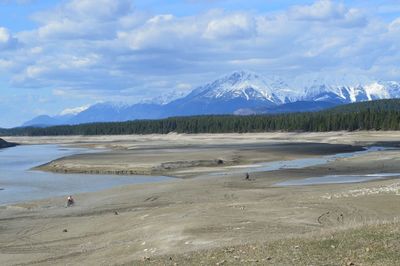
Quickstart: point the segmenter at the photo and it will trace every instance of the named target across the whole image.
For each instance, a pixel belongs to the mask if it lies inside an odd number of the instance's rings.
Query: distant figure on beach
[[[74,200],[71,195],[69,197],[68,195],[67,202],[67,207],[70,207],[74,205]]]
[[[245,179],[248,180],[250,180],[249,173],[246,173]]]

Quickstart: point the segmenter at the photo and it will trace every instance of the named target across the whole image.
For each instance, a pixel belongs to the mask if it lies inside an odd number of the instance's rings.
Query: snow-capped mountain
[[[285,102],[276,89],[273,88],[267,81],[257,74],[251,72],[237,71],[198,88],[194,90],[185,97],[173,101],[166,105],[164,111],[167,116],[182,115],[215,114],[231,114],[240,109],[257,109],[279,105]]]
[[[49,117],[45,116],[38,117],[24,124],[24,126],[35,125],[42,125],[75,124],[92,122],[121,121],[140,119],[155,119],[176,116],[213,114],[243,114],[315,111],[325,109],[340,104],[381,99],[400,98],[400,83],[393,81],[376,81],[363,77],[355,77],[338,79],[313,77],[301,77],[293,78],[288,81],[279,77],[271,77],[265,78],[255,73],[247,71],[236,71],[203,86],[198,87],[189,93],[171,93],[160,96],[154,99],[131,105],[124,104],[106,103],[95,104],[74,115]]]
[[[152,104],[165,105],[177,99],[182,98],[188,95],[189,92],[187,91],[172,91],[167,93],[166,93],[156,97],[150,99],[146,99],[140,102],[140,103],[145,104]]]
[[[400,88],[399,83],[395,82],[374,82],[369,84],[349,86],[348,85],[344,86],[337,85],[335,86],[323,84],[310,86],[305,88],[303,96],[302,95],[301,100],[310,101],[322,101],[339,103],[349,103],[382,99],[396,98],[400,98]]]
[[[228,100],[240,98],[246,100],[257,100],[275,103],[282,103],[281,99],[273,92],[274,88],[268,84],[265,80],[255,73],[242,71],[234,72],[231,75],[225,76],[213,82],[195,90],[189,95],[192,97],[200,97],[211,100],[220,99],[224,99]]]

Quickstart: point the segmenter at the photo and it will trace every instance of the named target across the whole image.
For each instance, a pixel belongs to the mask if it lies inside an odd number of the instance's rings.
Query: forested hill
[[[324,111],[325,112],[357,112],[364,111],[368,110],[373,112],[388,111],[400,111],[400,99],[387,99],[385,100],[381,100],[371,101],[361,102],[344,105],[340,105]]]
[[[400,130],[400,100],[394,99],[389,100],[382,100],[344,105],[323,111],[312,113],[295,113],[271,115],[234,116],[230,115],[212,116],[176,117],[158,120],[142,120],[123,122],[85,124],[70,126],[57,126],[45,128],[19,128],[4,130],[0,130],[0,134],[5,135],[27,135],[32,136],[53,135],[110,135],[133,134],[166,134],[171,132],[184,133],[235,133],[258,132],[281,131],[335,131],[346,130],[350,131],[359,130]]]

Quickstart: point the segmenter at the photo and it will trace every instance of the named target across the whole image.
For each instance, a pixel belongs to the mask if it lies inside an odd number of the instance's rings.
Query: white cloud
[[[392,32],[396,32],[400,33],[400,17],[394,20],[390,23],[388,29],[390,29],[388,30]]]
[[[181,83],[177,84],[176,88],[181,91],[187,91],[193,88],[191,84],[189,83]]]
[[[3,50],[8,50],[14,48],[16,48],[18,42],[16,38],[11,35],[7,28],[1,27],[0,28],[0,51]]]
[[[334,1],[322,0],[310,5],[297,6],[271,13],[259,13],[244,11],[211,10],[207,12],[186,16],[170,14],[150,14],[133,8],[130,0],[115,1],[111,0],[75,0],[68,1],[54,9],[34,16],[39,25],[36,29],[15,34],[21,44],[17,49],[8,49],[0,54],[0,68],[9,71],[9,79],[14,86],[39,88],[43,86],[62,88],[66,91],[98,93],[104,97],[129,96],[135,99],[175,88],[180,84],[190,84],[194,86],[214,77],[238,68],[252,69],[265,74],[273,73],[293,75],[317,71],[329,71],[336,73],[355,71],[384,78],[394,77],[398,73],[400,24],[398,19],[387,22],[375,14]],[[10,40],[16,40],[7,29],[0,28],[0,48],[11,47]]]
[[[6,60],[0,59],[0,71],[3,70],[7,69],[13,66],[13,62],[10,60]]]
[[[227,39],[242,39],[249,38],[255,36],[257,31],[256,24],[254,20],[250,15],[246,14],[231,14],[209,21],[206,29],[204,35],[206,38],[215,39],[220,39],[218,38]]]
[[[331,0],[319,0],[314,3],[310,5],[300,6],[296,6],[290,9],[288,13],[289,17],[296,20],[315,21],[323,22],[325,23],[330,22],[334,22],[342,26],[364,26],[367,22],[365,17],[359,9],[353,8],[347,8],[343,3],[339,3],[335,1]]]
[[[164,14],[151,17],[140,26],[127,31],[120,31],[117,35],[119,40],[126,44],[131,50],[147,50],[151,49],[166,50],[170,50],[183,49],[189,46],[192,42],[197,43],[201,31],[199,23],[196,23],[193,18],[177,18],[169,14]]]
[[[29,78],[35,78],[44,73],[47,69],[46,67],[42,66],[30,66],[26,68],[26,76]]]
[[[0,43],[7,43],[10,39],[10,35],[7,29],[6,28],[0,27]]]
[[[296,6],[292,8],[290,13],[295,19],[304,20],[320,20],[322,21],[327,20],[340,19],[344,17],[346,10],[343,4],[338,4],[330,0],[319,0],[311,5],[301,6]]]

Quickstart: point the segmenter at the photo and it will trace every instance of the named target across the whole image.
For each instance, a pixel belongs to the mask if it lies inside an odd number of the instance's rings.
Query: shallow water
[[[312,158],[308,158],[292,160],[267,162],[265,163],[259,163],[255,165],[226,167],[225,171],[216,173],[209,174],[209,176],[215,176],[231,174],[239,174],[275,171],[285,169],[299,169],[326,164],[335,160],[345,158],[352,158],[364,155],[368,153],[393,149],[395,148],[371,146],[362,151],[343,153]],[[364,182],[374,180],[391,178],[396,177],[400,177],[400,173],[386,173],[380,174],[372,173],[374,174],[360,175],[329,175],[318,177],[314,177],[296,180],[291,180],[275,184],[274,186],[296,186],[307,185],[328,184],[351,183]]]
[[[363,155],[367,153],[378,151],[387,150],[391,148],[377,147],[369,147],[362,151],[350,152],[324,156],[312,158],[297,159],[293,160],[276,161],[263,163],[259,163],[256,165],[250,165],[247,167],[240,168],[236,166],[230,167],[226,167],[224,173],[215,173],[210,175],[224,175],[228,173],[238,173],[236,174],[245,173],[249,173],[264,172],[280,170],[285,169],[300,169],[313,166],[323,165],[341,158],[351,158]]]
[[[329,175],[318,177],[314,177],[296,180],[291,180],[275,184],[274,186],[300,186],[307,185],[330,184],[354,183],[363,182],[391,178],[400,177],[400,173],[382,173],[380,174],[354,175]]]
[[[149,183],[169,180],[172,178],[161,176],[133,176],[111,175],[68,174],[61,174],[28,170],[34,167],[62,157],[80,153],[88,153],[94,151],[81,148],[71,148],[61,147],[57,145],[23,145],[5,149],[0,149],[0,205],[24,201],[47,198],[57,196],[63,196],[77,193],[98,191],[121,185],[132,184]]]

